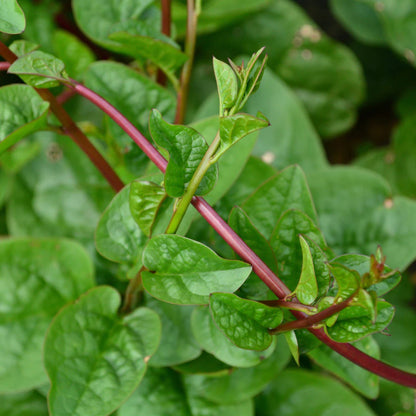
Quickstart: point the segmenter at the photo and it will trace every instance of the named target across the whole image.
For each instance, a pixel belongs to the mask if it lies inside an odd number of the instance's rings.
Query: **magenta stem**
[[[284,298],[292,292],[246,244],[202,197],[193,197],[192,204],[232,249],[245,261],[252,265],[253,270],[268,287],[280,298]],[[416,375],[393,367],[368,355],[348,343],[338,343],[329,338],[323,329],[308,328],[308,330],[329,347],[355,364],[375,374],[392,381],[405,386],[416,388]],[[167,161],[155,148],[124,116],[102,97],[73,80],[73,88],[81,95],[88,99],[100,108],[114,120],[133,140],[162,172],[166,171]],[[304,319],[308,315],[299,311],[291,311],[297,319]]]

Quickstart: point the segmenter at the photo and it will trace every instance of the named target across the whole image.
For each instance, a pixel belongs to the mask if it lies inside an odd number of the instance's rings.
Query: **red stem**
[[[252,265],[254,271],[279,298],[284,298],[292,292],[287,287],[245,243],[202,197],[193,197],[192,204],[233,250],[244,260]],[[416,388],[416,375],[398,369],[371,357],[350,344],[344,343],[338,343],[329,338],[323,329],[308,328],[308,330],[329,347],[352,362],[369,371],[384,378],[405,386]],[[131,123],[117,110],[100,96],[79,83],[74,82],[74,89],[100,108],[114,120],[141,148],[163,173],[166,169],[167,162],[163,157]],[[298,319],[303,319],[307,317],[305,313],[298,311],[291,312]]]
[[[170,37],[171,33],[171,0],[161,0],[161,9],[162,13],[161,26],[161,33],[169,37]],[[163,71],[159,69],[157,73],[157,81],[159,85],[165,86],[167,81],[167,77]]]
[[[303,328],[309,328],[315,325],[320,323],[344,309],[350,304],[354,297],[355,293],[351,297],[339,303],[331,305],[331,306],[317,313],[307,317],[284,323],[274,328],[269,330],[269,334],[275,334],[291,330]]]
[[[62,124],[63,132],[71,138],[89,158],[116,192],[120,191],[124,186],[124,184],[110,165],[91,143],[87,137],[78,127],[66,111],[58,102],[55,96],[48,89],[35,89],[42,98],[50,103],[50,109]],[[0,53],[9,63],[13,63],[18,57],[4,44],[0,41]]]
[[[8,62],[0,62],[0,71],[7,71],[9,68],[11,64]]]

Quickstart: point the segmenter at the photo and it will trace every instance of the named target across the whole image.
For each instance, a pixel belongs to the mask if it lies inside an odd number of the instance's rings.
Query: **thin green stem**
[[[176,232],[198,188],[198,187],[207,171],[212,164],[212,158],[218,148],[220,141],[220,135],[218,131],[214,139],[197,168],[184,194],[178,203],[167,228],[165,232],[167,234],[172,234]]]
[[[278,307],[287,309],[291,310],[295,310],[304,312],[308,314],[317,312],[317,308],[312,306],[306,305],[299,303],[277,299],[275,300],[270,300],[258,301],[261,303],[268,306],[274,307]]]
[[[185,116],[189,87],[193,64],[195,51],[197,32],[197,24],[200,11],[200,1],[196,0],[187,0],[187,29],[185,41],[185,53],[188,57],[188,59],[184,65],[181,74],[179,91],[177,97],[177,106],[175,120],[175,124],[183,124]]]

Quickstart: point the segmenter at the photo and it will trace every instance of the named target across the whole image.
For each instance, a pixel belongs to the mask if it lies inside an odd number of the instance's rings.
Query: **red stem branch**
[[[50,102],[50,109],[62,124],[63,132],[71,138],[88,157],[116,192],[120,191],[124,186],[124,184],[110,165],[91,143],[87,137],[78,127],[53,94],[48,89],[36,89],[37,93],[46,101]],[[4,44],[0,41],[0,54],[7,60],[9,64],[13,63],[18,57]]]
[[[273,292],[280,298],[284,298],[292,292],[287,287],[247,245],[215,211],[202,197],[193,197],[192,204],[233,250],[244,260],[252,265],[253,270]],[[338,343],[329,338],[323,329],[308,328],[308,330],[329,347],[352,362],[367,370],[384,378],[405,386],[416,388],[416,375],[398,369],[369,356],[350,344],[344,343]],[[100,96],[79,83],[74,82],[74,89],[108,114],[141,148],[163,173],[166,169],[167,163],[163,157],[131,123],[117,110]],[[298,319],[303,319],[307,317],[305,313],[298,311],[291,312]]]

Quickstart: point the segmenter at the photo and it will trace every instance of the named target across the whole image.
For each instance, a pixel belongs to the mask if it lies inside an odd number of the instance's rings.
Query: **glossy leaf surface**
[[[49,88],[58,86],[60,82],[64,81],[68,78],[65,72],[65,65],[61,60],[49,54],[36,50],[20,57],[11,65],[8,71],[10,73],[20,75],[25,82],[30,85],[37,88]]]
[[[26,390],[39,386],[47,382],[42,362],[42,350],[44,338],[48,327],[54,316],[65,304],[73,300],[94,285],[93,266],[85,250],[77,243],[62,239],[37,239],[23,238],[21,239],[3,239],[0,243],[0,284],[2,295],[0,325],[0,334],[1,338],[0,351],[2,362],[0,373],[0,391],[4,393]]]
[[[149,270],[142,274],[144,287],[152,296],[167,302],[182,304],[208,304],[210,293],[220,290],[227,292],[235,292],[247,278],[251,270],[250,266],[240,261],[222,259],[207,247],[200,243],[177,235],[165,235],[153,237],[146,247],[143,256],[143,264]]]
[[[199,133],[193,129],[185,126],[172,125],[164,121],[161,115],[157,110],[153,110],[151,115],[149,127],[153,138],[158,145],[164,148],[168,151],[170,156],[165,175],[165,188],[168,195],[175,197],[179,197],[183,195],[199,164],[208,149],[205,139]],[[217,177],[217,171],[216,166],[211,166],[206,173],[197,190],[197,194],[202,195],[209,192],[214,185]]]
[[[212,319],[208,307],[199,307],[194,310],[191,320],[192,329],[196,339],[203,349],[215,356],[218,359],[229,365],[243,368],[255,366],[272,354],[276,346],[275,341],[266,351],[252,351],[240,348],[235,345],[221,332]]]
[[[325,416],[331,414],[331,416],[376,416],[359,396],[353,393],[340,383],[334,379],[308,371],[291,369],[283,372],[278,379],[273,382],[266,391],[258,396],[256,400],[256,408],[265,416],[295,416],[303,414],[306,408],[311,415],[318,416]],[[281,382],[284,378],[285,382]]]
[[[133,181],[130,186],[129,203],[132,216],[144,234],[150,236],[157,215],[166,196],[165,192],[163,187],[151,182],[139,181]]]
[[[316,221],[316,213],[304,174],[298,166],[290,166],[285,169],[274,176],[261,185],[242,205],[242,207],[258,229],[266,238],[270,237],[281,215],[289,209],[299,209],[307,214],[312,220]]]
[[[48,396],[49,406],[52,415],[87,415],[95,416],[108,414],[121,405],[138,385],[146,370],[146,362],[156,350],[160,340],[160,322],[156,313],[146,308],[140,308],[123,318],[117,317],[117,311],[120,305],[120,296],[115,289],[106,286],[102,286],[91,290],[76,302],[62,309],[53,322],[47,334],[44,352],[45,366],[51,381],[51,389]]]
[[[117,194],[110,203],[102,215],[98,223],[95,233],[95,244],[100,254],[112,261],[123,263],[124,262],[132,265],[139,260],[143,249],[147,241],[146,235],[142,232],[131,214],[129,198],[130,192],[130,185],[128,185]]]
[[[232,342],[238,347],[250,350],[257,350],[262,351],[269,347],[272,342],[272,337],[269,333],[267,329],[277,327],[283,320],[283,314],[280,309],[269,307],[261,303],[241,298],[233,294],[221,293],[213,293],[210,297],[210,309],[214,320],[217,325]]]

